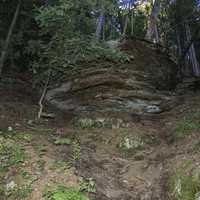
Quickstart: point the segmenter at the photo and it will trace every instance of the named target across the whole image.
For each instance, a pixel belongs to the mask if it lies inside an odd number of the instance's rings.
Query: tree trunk
[[[189,50],[189,56],[192,66],[193,75],[196,76],[200,76],[200,68],[199,64],[197,60],[196,54],[193,42],[192,43]],[[190,28],[188,23],[186,21],[185,25],[186,33],[187,40],[189,43],[192,39]]]
[[[160,6],[161,0],[155,0],[154,4],[149,20],[148,27],[147,31],[146,38],[147,39],[156,43],[160,42],[159,41],[159,38],[157,26],[157,19],[160,12]]]
[[[127,31],[128,24],[129,20],[129,16],[131,9],[131,5],[132,5],[130,1],[128,6],[128,8],[127,6],[128,11],[127,15],[125,17],[124,26],[123,27],[123,31],[122,35],[125,36]]]
[[[96,37],[99,41],[101,39],[102,35],[102,33],[104,25],[105,15],[103,7],[100,12],[100,16],[99,16],[96,30]]]
[[[6,40],[2,49],[0,60],[0,77],[2,76],[2,72],[4,64],[4,62],[6,58],[7,52],[11,38],[16,22],[19,15],[20,8],[21,6],[21,2],[23,1],[19,0],[18,1],[18,5],[17,5],[15,13],[11,24],[8,32]]]
[[[128,14],[125,16],[125,20],[123,30],[123,34],[121,35],[125,36],[127,31],[128,23],[129,19],[129,15]]]
[[[176,31],[177,45],[177,50],[176,54],[180,57],[182,54],[182,49],[180,37],[178,29],[176,27]]]
[[[132,8],[131,15],[131,36],[135,35],[134,34],[134,10]]]

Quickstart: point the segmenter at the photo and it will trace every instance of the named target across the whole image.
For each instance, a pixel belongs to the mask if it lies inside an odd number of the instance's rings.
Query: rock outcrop
[[[147,43],[139,41],[134,41],[130,40],[121,46],[121,50],[135,58],[126,63],[116,63],[109,61],[100,60],[96,64],[92,63],[83,63],[83,68],[72,74],[68,75],[69,79],[64,80],[59,86],[55,86],[47,92],[46,99],[49,103],[61,110],[66,111],[72,111],[76,114],[81,115],[82,113],[87,114],[96,114],[103,115],[121,113],[135,113],[139,114],[150,113],[160,113],[167,109],[163,105],[167,102],[170,108],[170,103],[171,101],[173,106],[175,101],[171,91],[176,86],[177,67],[167,56],[156,48],[151,46]]]

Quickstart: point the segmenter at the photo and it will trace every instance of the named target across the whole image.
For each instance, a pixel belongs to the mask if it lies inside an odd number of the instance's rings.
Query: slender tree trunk
[[[134,34],[134,10],[132,8],[131,15],[131,36],[135,35]]]
[[[102,40],[105,41],[105,32],[106,30],[105,23],[106,25],[105,18],[104,16],[104,21],[102,25]]]
[[[196,53],[193,42],[192,43],[189,50],[189,57],[191,61],[193,74],[195,76],[200,76],[200,68],[199,64],[197,60]],[[187,40],[189,43],[192,39],[190,28],[188,22],[185,23],[186,33]]]
[[[181,44],[181,35],[180,37],[178,26],[176,29],[176,33],[177,47],[177,51],[175,52],[178,58],[179,56],[179,59],[182,55],[183,51],[183,46]],[[179,77],[182,77],[186,72],[186,66],[187,68],[185,60],[185,55],[183,59],[184,60],[182,63],[182,59],[180,60],[178,64],[179,64],[179,70],[180,68],[179,73]]]
[[[177,50],[176,54],[179,56],[183,55],[182,54],[182,49],[180,37],[179,32],[176,28],[176,32],[177,44]]]
[[[16,22],[19,15],[19,13],[21,5],[22,0],[18,0],[18,4],[16,8],[16,9],[11,25],[10,25],[6,40],[2,49],[0,60],[0,77],[2,76],[2,72],[4,65],[4,61],[5,61],[8,49],[11,38]]]
[[[123,30],[123,34],[121,35],[125,36],[127,31],[128,23],[129,19],[129,15],[128,14],[125,16],[125,20]]]
[[[102,8],[100,12],[100,15],[98,19],[96,31],[96,37],[99,41],[101,39],[104,25],[105,17],[104,9]]]
[[[109,19],[109,21],[110,25],[109,23],[110,28],[109,26],[110,33],[109,38],[112,39],[113,35],[113,28],[112,23],[113,25],[112,15]]]
[[[153,41],[157,43],[159,42],[159,36],[157,26],[157,19],[160,12],[160,8],[161,0],[155,0],[151,14],[149,20],[148,27],[146,35],[146,39],[147,39],[151,41]]]
[[[131,4],[133,3],[129,2],[128,7],[127,6],[128,11],[127,15],[125,17],[124,26],[123,27],[123,31],[122,35],[125,36],[127,31],[128,24],[129,20],[129,16],[131,9]]]

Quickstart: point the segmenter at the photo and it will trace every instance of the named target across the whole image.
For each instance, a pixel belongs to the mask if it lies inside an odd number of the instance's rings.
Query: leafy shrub
[[[71,139],[67,138],[57,138],[55,142],[54,143],[54,144],[59,145],[70,145],[72,143]]]
[[[94,17],[89,15],[93,9],[95,5],[94,2],[88,0],[70,1],[65,1],[61,0],[55,5],[42,7],[36,10],[36,19],[41,31],[41,41],[30,41],[29,44],[30,45],[29,50],[37,59],[32,63],[32,71],[37,75],[38,81],[42,80],[47,74],[49,69],[51,69],[51,75],[57,80],[62,77],[63,72],[70,70],[78,69],[83,66],[83,62],[86,63],[100,59],[121,62],[128,62],[130,57],[126,54],[119,51],[114,51],[111,49],[104,43],[99,42],[94,39],[94,29],[96,21]],[[46,40],[42,38],[48,38]]]
[[[103,119],[99,118],[101,119],[96,118],[98,119],[84,118],[75,118],[73,122],[73,125],[78,128],[83,129],[99,128],[112,128],[112,122],[106,119]]]
[[[121,150],[130,151],[134,151],[134,152],[139,150],[143,150],[145,145],[144,141],[140,138],[131,138],[127,136],[125,136],[122,140],[119,145],[119,148],[123,149]]]
[[[47,199],[50,200],[89,200],[89,198],[84,195],[75,188],[73,187],[67,188],[60,186],[62,187],[59,187],[53,192],[49,194],[48,195]]]
[[[92,178],[88,178],[90,179],[84,180],[82,181],[80,185],[80,191],[83,191],[91,193],[95,193],[96,191],[96,187],[95,182]]]

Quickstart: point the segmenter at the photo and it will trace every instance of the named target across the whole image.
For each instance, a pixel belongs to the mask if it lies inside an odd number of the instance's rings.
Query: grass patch
[[[193,149],[193,151],[196,152],[200,151],[200,140],[199,140],[194,144]]]
[[[66,170],[70,168],[70,163],[62,161],[57,161],[54,163],[53,164],[50,169],[53,170],[55,170],[61,173],[62,173]]]
[[[16,138],[20,141],[24,141],[29,143],[33,140],[33,136],[31,134],[24,132],[20,132],[22,133],[16,133]]]
[[[72,143],[71,139],[67,138],[57,138],[54,143],[54,144],[59,145],[70,145]]]
[[[189,169],[189,165],[185,165],[185,166],[176,170],[175,174],[171,177],[170,184],[170,191],[172,195],[175,200],[195,200],[200,198],[200,172],[194,171],[190,171]]]
[[[25,132],[20,132],[15,130],[11,127],[6,128],[8,129],[0,129],[0,136],[4,137],[5,139],[9,139],[16,140],[20,142],[26,142],[30,143],[33,139],[33,135],[29,133]]]
[[[43,172],[44,171],[46,162],[44,160],[40,159],[36,162],[37,166],[37,170],[40,172]]]
[[[132,138],[128,136],[125,136],[119,144],[118,146],[121,150],[130,152],[134,152],[134,153],[141,150],[144,150],[145,146],[145,143],[141,138],[137,137]]]
[[[87,197],[78,190],[76,188],[72,187],[68,188],[61,186],[60,186],[54,191],[45,191],[44,196],[46,200],[89,200],[89,198]]]
[[[29,194],[32,193],[33,189],[31,186],[32,185],[27,185],[19,187],[14,187],[13,189],[6,192],[6,197],[10,199],[10,200],[23,199],[27,197],[28,197]]]
[[[14,141],[8,140],[4,140],[3,138],[0,142],[0,158],[1,168],[5,167],[14,166],[12,165],[18,166],[22,163],[24,162],[27,157],[23,148],[23,147],[18,144],[17,145]]]
[[[34,144],[34,149],[40,158],[41,157],[44,155],[45,155],[45,154],[47,150],[47,149],[46,145],[42,144],[36,144],[35,146]]]
[[[3,196],[7,196],[7,192],[4,186],[5,183],[4,182],[5,177],[9,169],[9,167],[14,166],[17,168],[21,166],[22,163],[26,160],[27,156],[22,146],[18,144],[13,140],[9,139],[6,139],[2,137],[0,137],[0,196],[5,197]],[[10,198],[9,196],[9,199],[18,199],[18,196],[23,196],[23,192],[18,190],[16,191],[9,191],[8,196],[12,194],[17,197],[15,198]]]
[[[200,131],[200,112],[195,112],[188,115],[188,116],[183,118],[182,120],[178,122],[175,128],[173,135],[173,141],[177,141],[185,138],[193,132],[196,131]]]
[[[112,123],[105,119],[99,119],[83,118],[78,118],[74,119],[73,123],[74,127],[81,129],[85,129],[100,128],[112,128]]]

